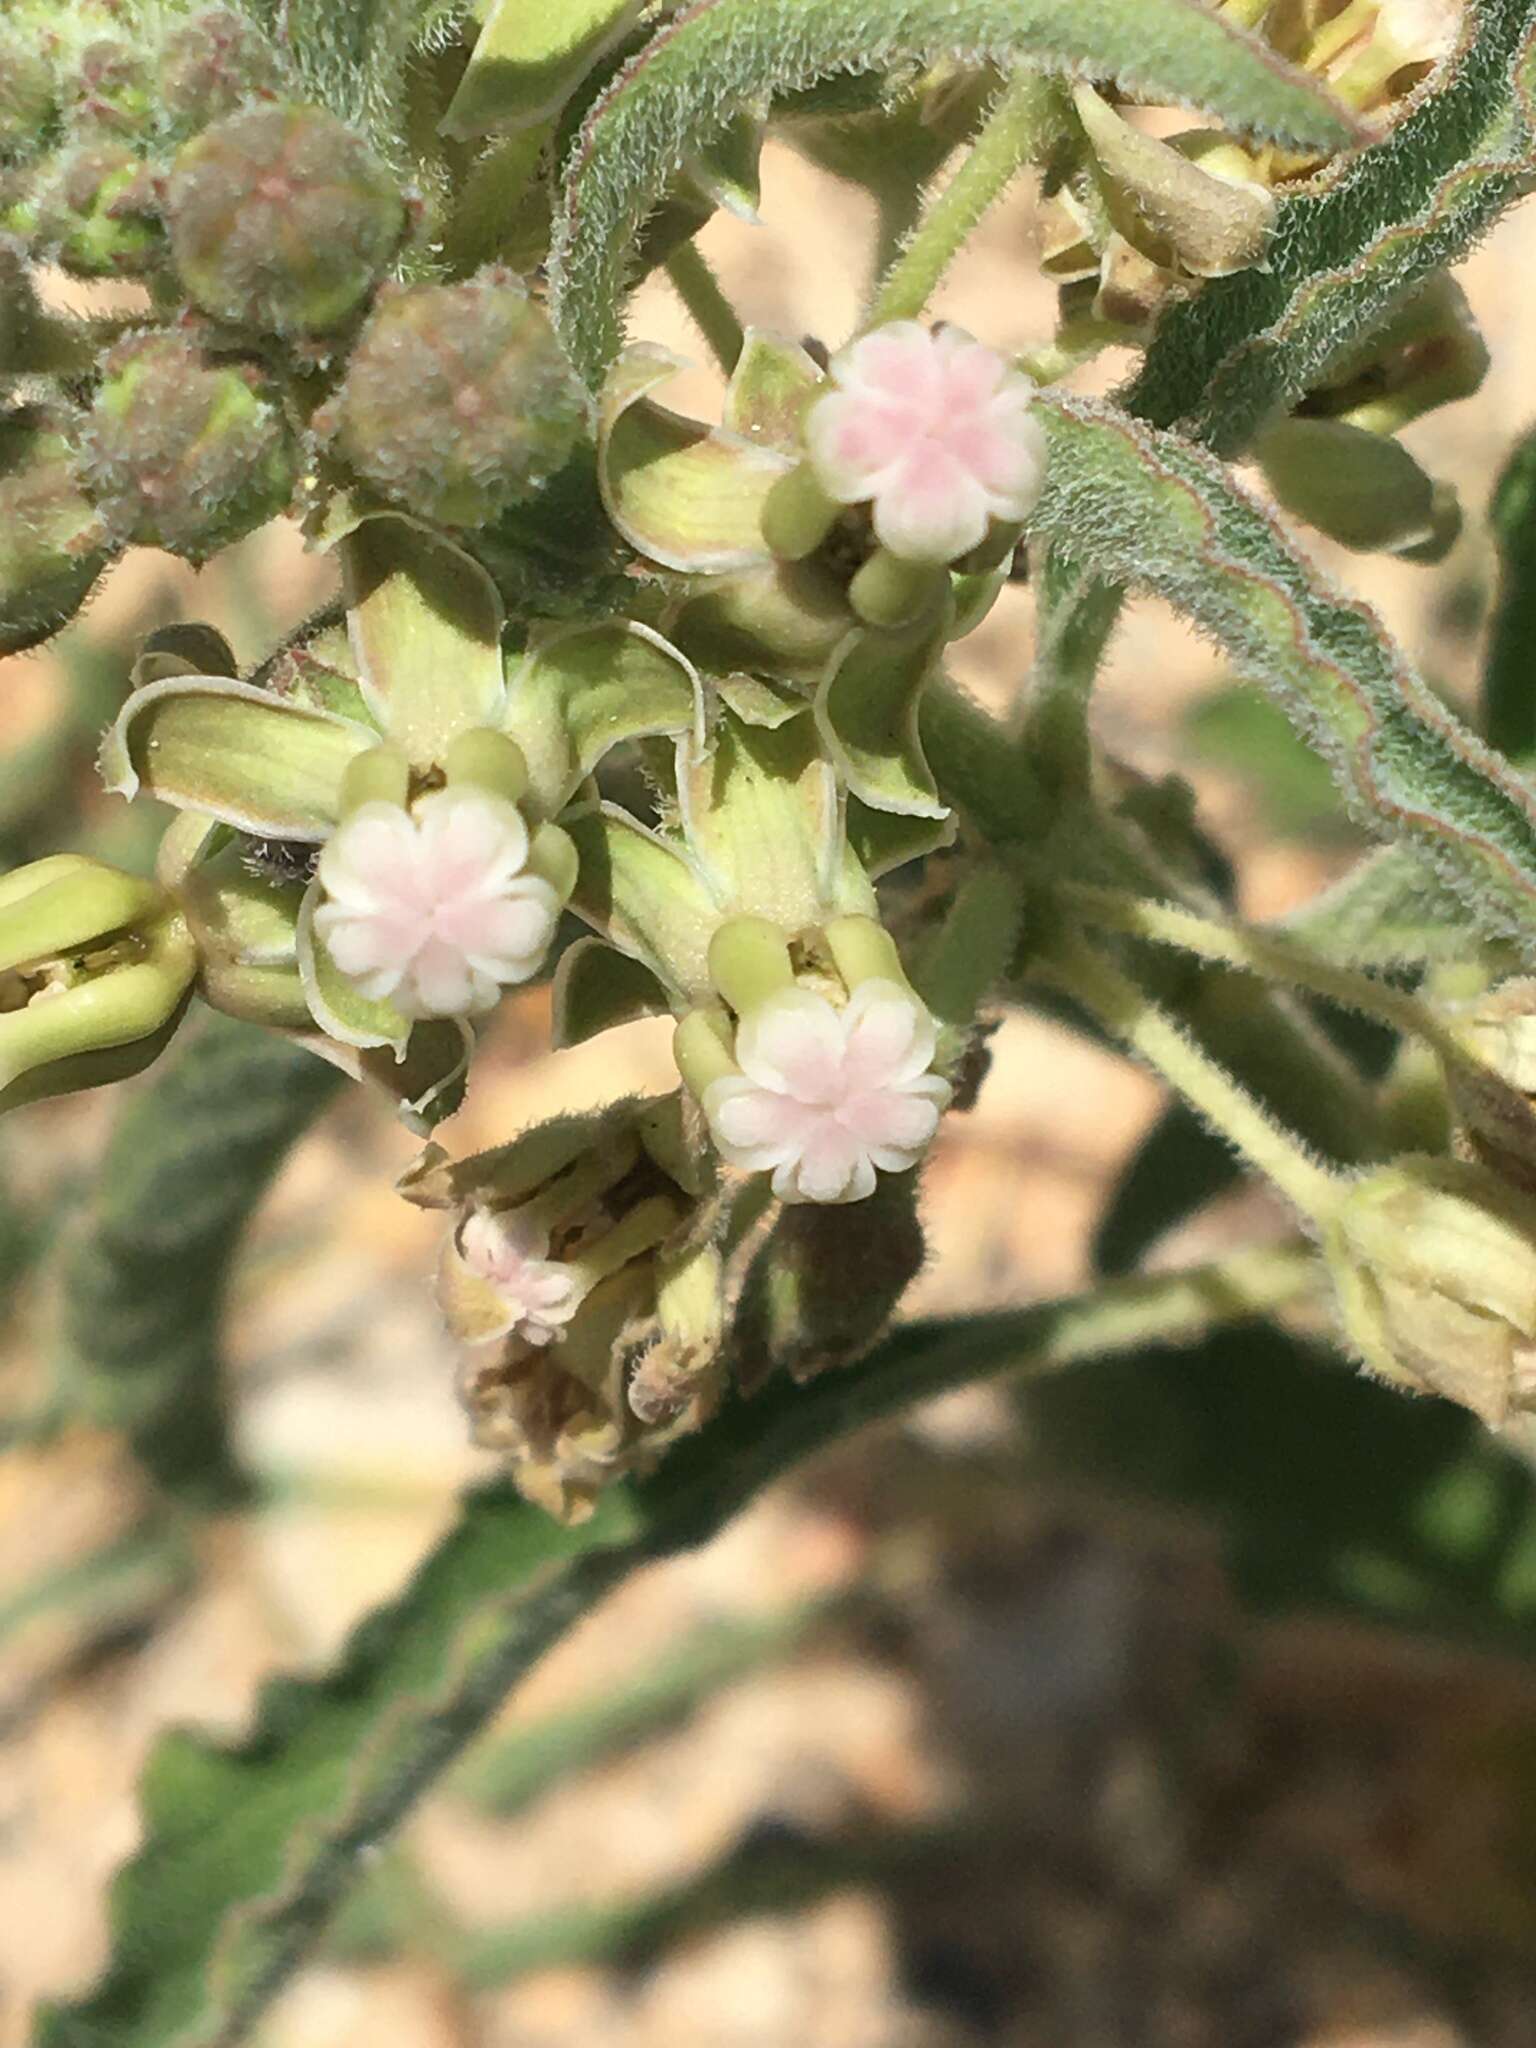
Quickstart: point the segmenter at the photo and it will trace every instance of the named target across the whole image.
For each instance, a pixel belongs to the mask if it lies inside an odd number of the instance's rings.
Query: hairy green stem
[[[1077,940],[1059,936],[1036,963],[1038,971],[1078,1002],[1110,1032],[1156,1071],[1258,1171],[1274,1183],[1306,1220],[1321,1221],[1336,1207],[1341,1182],[1308,1155],[1294,1135],[1285,1130],[1155,1002],[1105,958]]]
[[[1206,959],[1301,987],[1343,1007],[1375,1018],[1409,1038],[1421,1038],[1449,1059],[1466,1057],[1431,1009],[1415,996],[1361,973],[1319,959],[1301,945],[1263,931],[1203,916],[1173,904],[1150,901],[1122,891],[1068,882],[1061,884],[1062,900],[1094,925],[1123,934],[1173,946]]]
[[[745,341],[741,322],[706,259],[691,239],[681,243],[665,258],[665,272],[691,319],[725,373],[729,376],[739,359]]]
[[[1060,118],[1061,88],[1054,82],[1028,69],[1019,71],[997,96],[966,158],[927,209],[878,286],[865,325],[873,327],[893,321],[915,318],[924,310],[942,278],[980,222],[1019,171],[1051,133]]]

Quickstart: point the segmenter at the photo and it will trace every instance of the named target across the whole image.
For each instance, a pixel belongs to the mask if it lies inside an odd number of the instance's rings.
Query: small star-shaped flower
[[[500,1214],[477,1209],[466,1219],[459,1234],[458,1247],[467,1268],[497,1296],[505,1317],[484,1321],[476,1331],[474,1341],[488,1341],[511,1334],[540,1347],[560,1336],[581,1302],[577,1275],[568,1266],[548,1258],[549,1237],[514,1212]]]
[[[1023,521],[1044,486],[1045,432],[1030,411],[1037,387],[996,352],[951,326],[932,332],[915,322],[899,321],[875,330],[841,350],[828,365],[834,387],[809,408],[805,430],[811,465],[827,495],[842,504],[871,503],[875,537],[893,556],[921,563],[949,563],[981,544],[992,520]]]
[[[348,817],[321,853],[318,872],[324,896],[314,922],[336,966],[371,1000],[388,1000],[409,1017],[469,1016],[491,1009],[504,986],[524,981],[537,972],[553,936],[560,908],[556,892],[545,880],[526,871],[530,834],[516,805],[486,790],[449,788],[421,798],[410,811],[389,802],[369,801]]]
[[[773,1193],[790,1202],[842,1203],[864,1199],[874,1191],[877,1169],[897,1173],[915,1165],[929,1146],[952,1092],[948,1083],[929,1071],[935,1051],[935,1027],[925,1008],[896,982],[874,979],[859,984],[842,1010],[818,994],[798,988],[775,995],[740,1022],[734,1054],[741,1073],[714,1080],[704,1092],[704,1108],[717,1148],[729,1163],[750,1171],[773,1171]]]

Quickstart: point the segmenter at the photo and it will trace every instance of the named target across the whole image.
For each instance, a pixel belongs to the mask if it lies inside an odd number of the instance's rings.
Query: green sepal
[[[818,925],[835,897],[844,848],[841,798],[836,775],[822,748],[814,720],[793,719],[775,728],[745,725],[722,708],[706,750],[679,747],[678,790],[683,826],[692,853],[726,915],[760,915],[790,935]]]
[[[554,818],[612,746],[641,737],[702,731],[702,697],[699,678],[691,663],[654,629],[629,619],[537,633],[508,683],[505,725],[521,748],[528,764],[530,809],[539,817]]]
[[[311,1014],[325,1035],[343,1045],[360,1050],[387,1048],[403,1059],[413,1025],[391,1002],[366,999],[353,982],[336,967],[314,922],[323,893],[318,878],[307,887],[300,910],[297,928],[297,960]]]
[[[787,684],[758,676],[737,673],[716,677],[713,683],[715,693],[737,719],[746,725],[775,729],[795,717],[807,714],[811,710],[810,700],[800,691]]]
[[[239,665],[226,639],[216,628],[198,621],[175,622],[150,632],[143,641],[130,673],[131,687],[136,689],[147,683],[179,676],[193,675],[236,678]]]
[[[1440,522],[1438,487],[1412,454],[1397,440],[1336,419],[1294,417],[1278,422],[1259,437],[1254,452],[1279,505],[1353,551],[1409,554],[1435,542]]]
[[[314,1023],[304,982],[297,965],[245,964],[204,954],[196,987],[205,1004],[223,1014],[270,1029],[313,1035]]]
[[[641,0],[492,0],[459,86],[440,124],[441,133],[460,141],[492,132],[521,129],[550,119],[606,53],[620,41],[640,11]]]
[[[845,802],[845,829],[851,856],[869,880],[876,880],[895,869],[954,843],[959,821],[953,812],[934,818],[874,809],[850,793]]]
[[[459,1019],[431,1019],[417,1022],[401,1055],[386,1048],[352,1046],[310,1031],[291,1034],[318,1057],[352,1079],[370,1086],[387,1096],[400,1123],[420,1137],[459,1109],[465,1094],[468,1069],[475,1044],[472,1029]]]
[[[765,672],[814,686],[855,622],[842,585],[819,562],[775,560],[728,574],[697,578],[669,627],[676,644],[707,673],[724,674],[736,670]]]
[[[638,1018],[667,1013],[670,1007],[662,984],[648,966],[592,935],[578,940],[563,953],[552,981],[552,1042],[558,1050],[581,1044],[609,1029]]]
[[[648,967],[679,1007],[708,997],[708,947],[721,911],[697,866],[682,849],[643,826],[616,805],[605,803],[591,810],[567,814],[562,822],[579,851],[579,876],[569,907],[619,950]]]
[[[131,798],[140,792],[177,808],[200,811],[259,836],[304,840],[323,840],[338,821],[341,783],[348,762],[377,743],[378,734],[365,726],[279,698],[261,688],[223,677],[172,677],[132,692],[104,741],[99,763],[107,790]]]
[[[798,457],[801,447],[801,425],[805,409],[825,381],[824,374],[805,348],[768,331],[749,325],[727,387],[721,423],[729,431]]]
[[[504,619],[495,585],[476,561],[423,524],[402,514],[380,514],[363,520],[339,544],[351,642],[365,699],[380,729],[402,748],[416,769],[439,766],[451,741],[464,731],[502,724],[505,689],[500,643]]]
[[[666,567],[696,573],[721,573],[763,563],[770,558],[761,533],[761,507],[774,483],[793,466],[790,457],[725,429],[709,430],[654,403],[647,395],[683,367],[681,359],[657,346],[639,345],[626,350],[605,382],[599,408],[598,475],[604,505],[615,527],[638,552]]]
[[[829,663],[816,699],[816,718],[824,742],[849,789],[871,807],[910,816],[939,819],[948,815],[922,747],[918,726],[921,697],[949,634],[947,611],[936,621],[908,633],[857,632],[850,634]]]

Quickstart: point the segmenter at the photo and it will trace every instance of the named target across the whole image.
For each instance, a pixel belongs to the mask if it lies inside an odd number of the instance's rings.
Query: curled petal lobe
[[[484,790],[451,788],[428,795],[409,810],[385,801],[366,802],[347,819],[322,852],[318,874],[325,898],[314,920],[336,966],[371,1000],[390,1000],[409,1017],[470,1016],[490,1009],[504,987],[526,980],[538,970],[554,931],[561,904],[551,884],[526,870],[530,842],[526,825],[515,804]]]
[[[546,1345],[559,1336],[579,1305],[580,1293],[576,1275],[561,1262],[549,1259],[549,1237],[515,1213],[499,1214],[477,1208],[466,1220],[459,1235],[459,1248],[467,1268],[499,1297],[506,1311],[505,1328],[492,1334],[514,1334],[535,1345]]]
[[[951,326],[933,333],[914,322],[897,322],[860,338],[832,360],[832,389],[808,410],[806,436],[812,469],[829,496],[843,504],[870,503],[876,537],[893,555],[919,562],[951,562],[981,543],[992,519],[1017,522],[1030,512],[1043,486],[1045,436],[1031,409],[1035,386],[997,354]]]

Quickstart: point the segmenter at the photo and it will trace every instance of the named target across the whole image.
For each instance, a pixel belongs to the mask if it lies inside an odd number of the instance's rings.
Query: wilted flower
[[[810,406],[804,426],[812,467],[827,496],[844,505],[870,502],[876,538],[893,556],[930,565],[952,562],[982,544],[992,520],[1021,522],[1036,503],[1044,482],[1045,436],[1030,410],[1036,389],[1030,378],[1010,369],[1005,358],[952,326],[931,331],[914,322],[901,320],[861,337],[834,356],[828,368],[835,388]]]
[[[528,871],[530,836],[518,806],[486,790],[459,787],[426,795],[411,808],[383,801],[366,802],[345,821],[321,854],[318,873],[324,896],[314,919],[336,965],[371,1000],[390,1000],[408,1017],[471,1016],[493,1008],[502,988],[529,979],[542,963],[559,917],[560,900],[550,882]]]
[[[1536,1199],[1479,1165],[1455,1159],[1409,1156],[1366,1176],[1348,1187],[1327,1227],[1324,1246],[1336,1285],[1344,1328],[1368,1367],[1386,1379],[1460,1402],[1493,1427],[1536,1405]]]
[[[565,1263],[550,1258],[550,1231],[519,1211],[499,1212],[476,1208],[466,1219],[458,1236],[458,1248],[468,1269],[491,1289],[506,1311],[499,1323],[478,1329],[470,1341],[483,1342],[513,1335],[540,1347],[558,1337],[582,1300],[577,1274]]]

